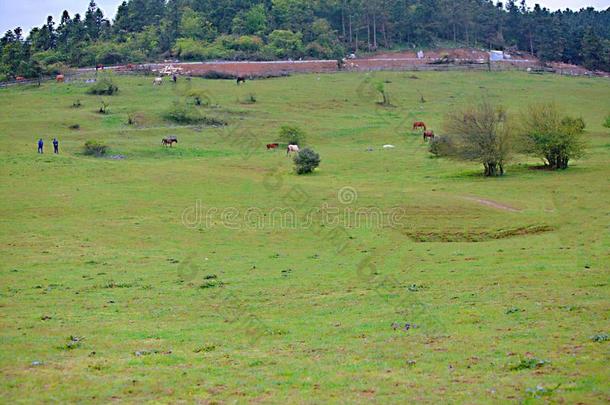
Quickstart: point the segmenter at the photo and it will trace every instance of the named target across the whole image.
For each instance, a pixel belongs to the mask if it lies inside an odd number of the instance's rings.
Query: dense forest
[[[65,11],[57,22],[49,16],[44,25],[32,29],[27,36],[20,28],[7,31],[0,41],[0,80],[18,76],[32,77],[61,71],[66,66],[92,66],[175,58],[183,60],[242,59],[268,60],[282,58],[340,58],[348,52],[359,53],[387,49],[445,46],[467,46],[498,49],[516,49],[531,53],[543,60],[581,64],[590,69],[610,70],[610,8],[599,12],[592,8],[551,12],[537,5],[531,8],[511,0],[506,3],[476,0],[127,0],[120,5],[112,21],[91,1],[83,16]]]

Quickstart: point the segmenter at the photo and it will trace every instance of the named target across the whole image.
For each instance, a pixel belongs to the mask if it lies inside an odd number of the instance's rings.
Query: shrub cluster
[[[186,101],[177,100],[172,103],[169,109],[165,112],[164,117],[166,120],[181,124],[198,124],[215,126],[226,125],[226,121],[219,118],[206,116],[200,113],[200,111],[193,105],[186,102]]]
[[[109,77],[102,77],[89,87],[87,91],[88,94],[97,95],[112,95],[118,92],[118,86],[115,85],[113,80]]]
[[[84,154],[99,157],[103,156],[107,152],[108,146],[99,141],[95,140],[89,140],[85,142],[84,149]]]
[[[504,165],[515,152],[541,158],[549,169],[566,169],[570,160],[583,156],[586,147],[583,137],[585,126],[583,119],[564,116],[554,104],[532,105],[515,120],[510,119],[503,107],[484,102],[478,105],[451,112],[445,119],[445,130],[448,135],[434,138],[430,144],[429,149],[432,154],[467,161],[474,161],[483,163],[485,176],[495,176],[504,174]]]
[[[286,143],[291,144],[302,146],[305,144],[306,139],[306,135],[304,131],[300,128],[296,126],[285,125],[280,128],[280,132],[279,137],[281,141]]]
[[[542,158],[547,166],[552,169],[566,169],[570,159],[579,158],[584,154],[585,144],[582,136],[585,126],[583,119],[566,116],[562,116],[555,104],[532,105],[521,115],[520,139],[519,149],[523,153]]]
[[[319,166],[321,160],[319,154],[309,148],[305,148],[300,150],[294,158],[295,167],[296,173],[300,175],[310,173]]]

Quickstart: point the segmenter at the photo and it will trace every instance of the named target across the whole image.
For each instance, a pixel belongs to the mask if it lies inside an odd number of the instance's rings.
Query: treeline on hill
[[[280,58],[340,58],[348,52],[371,51],[401,47],[415,48],[451,43],[456,45],[503,49],[517,49],[529,52],[546,61],[552,60],[584,65],[591,69],[610,70],[610,8],[599,12],[592,8],[552,12],[537,5],[532,9],[510,0],[505,4],[482,0],[127,0],[120,5],[111,23],[92,0],[84,17],[64,11],[58,23],[49,16],[44,26],[33,28],[26,38],[20,27],[7,31],[0,41],[0,79],[15,76],[36,76],[42,73],[53,73],[67,66],[86,66],[155,60],[160,58],[175,57],[186,60],[243,59],[269,60]]]

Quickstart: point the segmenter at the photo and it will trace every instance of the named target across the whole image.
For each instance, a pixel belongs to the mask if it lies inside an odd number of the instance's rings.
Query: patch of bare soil
[[[520,212],[521,210],[511,206],[495,201],[487,199],[485,199],[477,197],[471,197],[466,196],[462,197],[462,198],[467,200],[476,202],[483,205],[502,210],[513,212]]]
[[[405,234],[412,240],[416,242],[481,242],[508,238],[512,237],[534,235],[551,231],[555,229],[548,225],[531,225],[506,229],[490,230],[479,230],[475,229],[467,230],[458,230],[408,231]]]

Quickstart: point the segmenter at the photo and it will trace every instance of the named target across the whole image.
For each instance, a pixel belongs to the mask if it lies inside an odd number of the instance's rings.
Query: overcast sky
[[[61,14],[63,10],[69,10],[71,17],[76,13],[83,15],[90,0],[0,0],[0,36],[9,29],[20,26],[27,34],[32,27],[41,25],[45,22],[48,15],[53,15],[55,21],[59,21]],[[576,10],[585,7],[591,6],[597,9],[605,9],[610,7],[610,0],[526,0],[527,4],[532,7],[536,2],[552,10],[569,8]],[[118,6],[123,0],[96,0],[96,2],[108,18],[112,19],[116,12]]]

